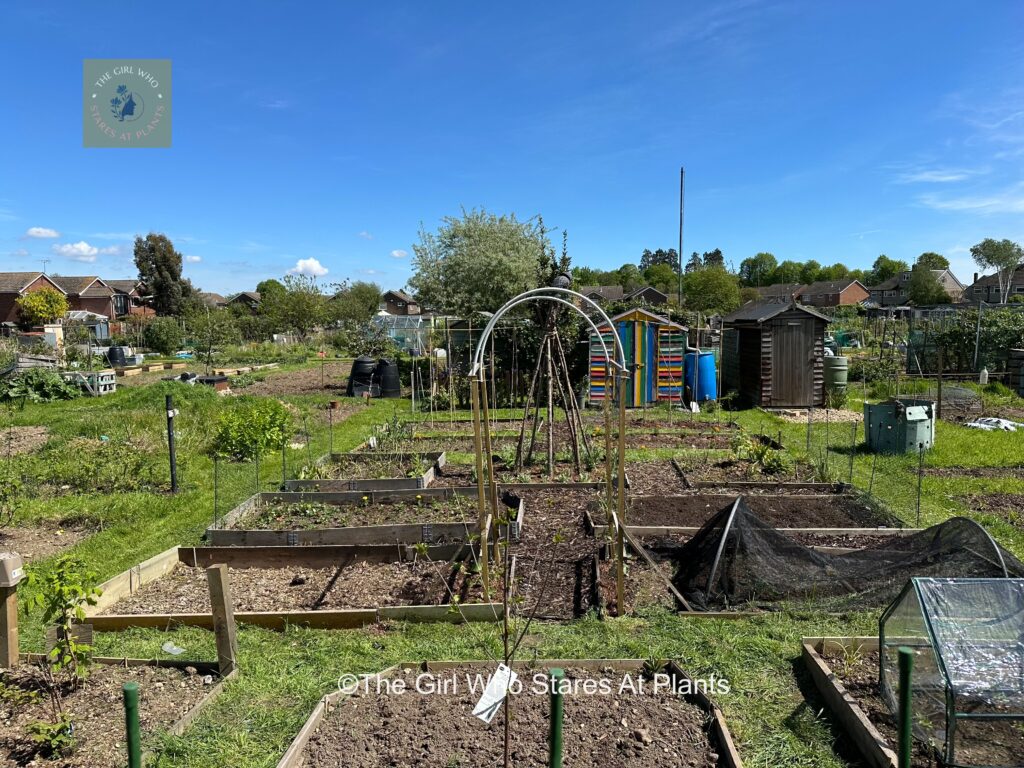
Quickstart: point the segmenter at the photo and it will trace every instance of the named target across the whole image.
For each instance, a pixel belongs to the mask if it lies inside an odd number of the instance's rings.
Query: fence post
[[[898,768],[910,768],[911,764],[912,742],[912,689],[913,653],[911,649],[906,647],[898,647],[899,674],[898,741]]]
[[[849,469],[848,484],[852,485],[857,438],[857,434],[859,425],[859,421],[854,421],[852,425],[852,433],[849,458]]]
[[[126,721],[126,728],[128,759],[128,768],[141,768],[142,764],[141,755],[141,740],[139,716],[139,684],[134,682],[123,683],[123,697]]]
[[[18,615],[17,586],[0,587],[0,598],[4,602],[0,612],[0,621],[3,625],[0,635],[0,662],[6,669],[12,669],[18,666],[19,660]]]
[[[165,399],[169,453],[170,470],[171,492],[175,494],[178,490],[176,454],[174,428],[174,418],[177,413],[173,406],[173,396],[168,394]]]
[[[214,485],[213,492],[213,527],[216,528],[218,519],[219,485],[219,461],[218,454],[214,452],[213,459],[213,481]]]
[[[207,567],[207,574],[220,674],[222,679],[236,669],[238,652],[236,630],[228,571],[226,564],[220,564]]]
[[[917,495],[916,505],[917,527],[920,528],[921,516],[921,501],[922,489],[924,445],[923,442],[919,444],[919,463],[918,472]]]

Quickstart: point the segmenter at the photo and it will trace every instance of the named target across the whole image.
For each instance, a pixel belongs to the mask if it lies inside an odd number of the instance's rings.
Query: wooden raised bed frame
[[[742,768],[742,761],[736,748],[722,712],[710,698],[698,690],[692,695],[683,697],[686,701],[699,707],[708,717],[708,735],[719,756],[719,768]],[[337,691],[326,695],[320,700],[278,763],[276,768],[302,768],[305,764],[304,752],[311,737],[337,703],[348,695]],[[627,671],[641,669],[645,661],[626,659],[534,659],[526,663],[513,663],[514,668],[541,669],[551,667],[568,667],[598,670],[609,668],[616,671]],[[465,665],[492,666],[492,661],[472,660],[468,661],[431,661],[420,663],[401,663],[387,668],[378,673],[376,679],[386,678],[403,668],[422,669],[426,671],[441,671]],[[675,676],[689,679],[688,675],[674,662],[669,662],[669,672]],[[545,734],[538,734],[538,738],[545,738]]]
[[[478,533],[477,521],[382,525],[315,529],[296,531],[278,531],[259,529],[233,529],[237,522],[267,502],[317,502],[335,504],[362,504],[365,497],[370,496],[367,502],[374,503],[421,497],[427,499],[446,499],[456,495],[476,498],[476,487],[363,492],[349,491],[330,493],[285,492],[256,494],[226,514],[220,521],[220,527],[209,527],[205,534],[206,541],[213,546],[286,546],[431,543],[439,538],[452,539]],[[519,498],[510,534],[512,540],[517,541],[525,519],[525,502]],[[503,538],[505,534],[503,524],[498,534]]]
[[[336,491],[425,489],[434,481],[437,471],[446,464],[446,453],[442,452],[407,452],[399,455],[404,457],[419,458],[431,463],[428,469],[420,476],[408,478],[360,479],[305,479],[285,480],[284,489],[288,491]],[[347,453],[336,453],[323,456],[316,462],[317,466],[343,461],[366,462],[382,458],[382,454],[372,452],[355,451]]]
[[[86,622],[96,631],[121,631],[131,628],[171,629],[177,626],[193,626],[213,630],[214,623],[212,613],[149,614],[101,614],[121,599],[169,573],[180,563],[190,567],[204,567],[218,563],[236,567],[271,568],[300,564],[304,567],[336,566],[341,555],[355,555],[357,559],[372,562],[391,562],[405,557],[406,546],[379,545],[283,547],[173,547],[129,569],[98,586],[103,592],[96,604],[86,609]],[[234,612],[236,622],[282,631],[291,624],[323,629],[350,629],[389,620],[460,623],[464,621],[492,622],[502,620],[502,606],[498,603],[468,603],[453,612],[449,605],[408,605],[316,611],[301,610]],[[430,548],[435,559],[449,559],[467,545],[444,545]]]
[[[852,740],[870,768],[897,768],[897,756],[885,738],[871,722],[852,695],[848,692],[821,655],[824,651],[878,651],[879,645],[877,637],[833,637],[829,638],[802,638],[802,658],[816,687],[832,714]]]

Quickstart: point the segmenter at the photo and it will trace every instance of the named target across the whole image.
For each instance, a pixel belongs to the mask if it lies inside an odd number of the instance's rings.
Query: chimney
[[[973,274],[973,283],[976,283],[978,280],[978,273],[976,272],[974,273]]]

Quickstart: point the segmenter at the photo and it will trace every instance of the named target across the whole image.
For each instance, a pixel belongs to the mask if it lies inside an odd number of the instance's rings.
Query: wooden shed
[[[825,401],[823,361],[825,329],[830,319],[810,308],[796,303],[751,302],[723,318],[722,357],[722,379],[724,392],[736,391],[740,405],[770,407],[821,407]]]
[[[626,405],[631,408],[642,407],[658,402],[679,402],[683,391],[683,370],[687,333],[686,328],[663,317],[641,308],[634,308],[611,318],[623,348],[627,367],[634,373],[627,387]],[[592,404],[602,403],[605,395],[605,362],[602,348],[595,333],[590,336],[589,399]],[[611,351],[613,342],[612,329],[603,323],[599,328],[606,345]]]

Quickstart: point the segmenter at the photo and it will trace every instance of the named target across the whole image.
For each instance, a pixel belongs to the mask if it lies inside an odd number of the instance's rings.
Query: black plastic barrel
[[[367,393],[372,397],[379,396],[379,378],[376,373],[378,362],[373,358],[363,356],[354,360],[347,385],[346,394],[351,397],[360,397]]]
[[[127,354],[128,348],[123,346],[113,346],[109,348],[107,355],[110,365],[114,367],[125,367],[127,363]]]
[[[380,383],[380,395],[385,398],[401,398],[401,387],[397,362],[385,359],[381,359],[378,363],[377,368],[377,379]]]

